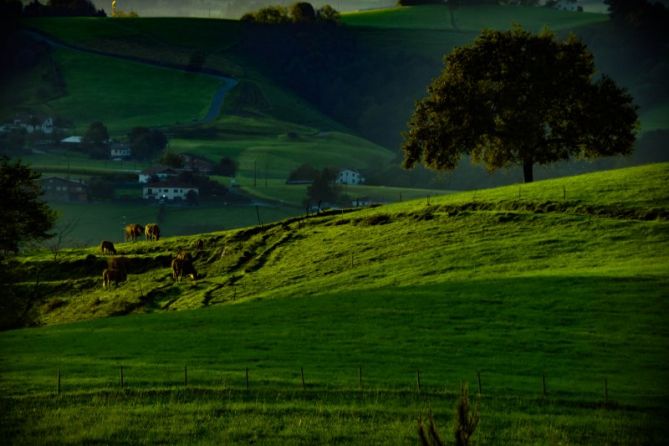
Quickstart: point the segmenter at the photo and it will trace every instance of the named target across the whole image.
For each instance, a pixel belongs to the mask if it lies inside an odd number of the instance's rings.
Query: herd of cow
[[[177,281],[184,277],[189,277],[194,280],[198,279],[198,274],[193,264],[194,258],[188,251],[179,251],[171,262],[172,278]],[[108,262],[108,267],[104,270],[102,275],[103,281],[103,288],[109,288],[112,282],[116,285],[127,280],[127,259],[124,257],[111,257]],[[124,237],[125,241],[135,241],[144,233],[147,241],[153,240],[158,241],[160,237],[160,227],[156,224],[148,224],[144,227],[138,224],[129,224],[124,229]],[[113,242],[105,240],[100,243],[100,249],[103,255],[110,254],[116,255],[117,252]],[[198,240],[196,247],[198,250],[203,248],[203,244],[202,240]]]

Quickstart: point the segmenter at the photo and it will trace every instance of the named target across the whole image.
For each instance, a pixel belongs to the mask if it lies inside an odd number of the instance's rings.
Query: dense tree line
[[[97,9],[91,0],[49,0],[44,4],[38,0],[33,0],[24,6],[20,0],[0,0],[0,12],[4,16],[6,15],[34,17],[55,16],[92,16],[103,17],[107,15],[103,9]]]
[[[335,24],[339,23],[340,17],[339,13],[329,5],[325,5],[320,8],[316,9],[308,2],[297,2],[288,7],[277,5],[264,7],[254,12],[248,12],[241,17],[241,21],[249,23],[270,24]]]

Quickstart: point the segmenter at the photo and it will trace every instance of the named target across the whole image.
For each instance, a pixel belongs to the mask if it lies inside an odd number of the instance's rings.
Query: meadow
[[[32,309],[33,323],[48,325],[0,333],[3,366],[1,403],[6,414],[0,428],[13,443],[50,442],[129,442],[303,444],[403,444],[416,442],[416,419],[431,409],[442,432],[449,437],[457,391],[464,380],[477,395],[481,379],[480,421],[475,444],[660,444],[667,435],[669,332],[666,328],[669,242],[667,220],[669,164],[658,164],[503,188],[419,199],[371,209],[333,213],[238,230],[116,245],[131,260],[129,281],[109,291],[101,289],[98,276],[104,259],[84,260],[95,248],[64,250],[55,266],[48,252],[21,257],[18,269],[28,279],[21,287],[42,292]],[[201,238],[206,246],[196,253],[196,267],[203,277],[195,282],[172,283],[168,267],[172,254]],[[34,284],[35,271],[41,271],[41,283]],[[57,372],[62,384],[57,395]]]

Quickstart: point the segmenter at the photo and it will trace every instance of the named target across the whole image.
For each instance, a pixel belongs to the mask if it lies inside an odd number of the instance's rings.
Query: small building
[[[85,182],[76,180],[71,180],[58,177],[49,177],[41,179],[41,184],[45,199],[51,201],[82,202],[88,201],[88,188]]]
[[[175,178],[178,176],[179,172],[175,169],[165,166],[153,166],[149,168],[142,171],[139,175],[139,183],[146,184],[153,182],[160,181],[165,181],[169,179]]]
[[[143,198],[149,200],[167,201],[182,200],[186,200],[189,193],[193,191],[196,197],[199,196],[199,189],[195,186],[171,179],[167,180],[148,184],[143,187]]]
[[[124,144],[116,143],[112,143],[110,149],[110,158],[113,160],[125,160],[131,158],[132,155],[132,151],[130,147]]]
[[[336,184],[355,185],[362,184],[366,181],[362,176],[357,170],[349,169],[343,169],[339,171],[336,180]]]

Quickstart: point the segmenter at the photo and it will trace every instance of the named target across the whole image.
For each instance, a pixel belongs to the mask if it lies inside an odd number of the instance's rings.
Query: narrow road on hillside
[[[197,72],[188,70],[186,66],[159,62],[132,56],[123,55],[92,49],[66,43],[53,38],[35,30],[23,30],[24,33],[34,39],[55,48],[59,48],[123,60],[150,66],[157,68],[183,72],[183,73],[207,76],[221,81],[221,84],[212,99],[209,109],[205,116],[194,120],[196,122],[205,123],[209,123],[215,120],[220,114],[227,93],[233,89],[238,83],[236,79],[222,75],[223,74],[213,69],[203,68]]]

